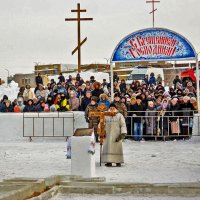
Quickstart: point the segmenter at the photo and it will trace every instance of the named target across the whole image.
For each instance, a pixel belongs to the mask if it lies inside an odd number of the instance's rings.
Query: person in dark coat
[[[103,92],[103,90],[100,88],[101,87],[101,84],[99,82],[96,82],[93,85],[94,86],[94,90],[92,91],[92,96],[95,96],[98,97],[98,100],[101,94],[105,93]],[[99,100],[98,101],[99,101]]]
[[[23,85],[21,88],[20,86],[19,92],[17,96],[17,99],[19,97],[23,97],[23,95],[25,88]]]
[[[53,97],[49,94],[47,98],[46,104],[47,104],[49,108],[54,104]]]
[[[53,79],[51,79],[50,82],[50,88],[53,89],[53,88],[56,84],[55,80]],[[49,90],[50,90],[50,89],[49,88]]]
[[[67,85],[68,84],[72,82],[72,75],[69,75],[68,79],[66,81]]]
[[[156,81],[153,71],[150,75],[149,81],[149,85],[153,85],[151,84],[155,85],[156,83]]]
[[[122,93],[122,97],[126,92],[126,84],[124,79],[122,79],[120,85],[119,84],[121,95]]]
[[[43,84],[43,80],[40,73],[38,73],[38,77],[37,75],[35,79],[36,85],[37,86],[40,84],[44,85]]]
[[[91,91],[87,90],[89,91],[86,91],[86,96],[82,99],[81,104],[81,111],[85,111],[86,107],[91,103]]]
[[[114,72],[113,81],[113,82],[117,82],[118,84],[119,78],[117,74],[117,72]]]
[[[60,83],[65,82],[65,78],[62,73],[60,73],[58,78]]]
[[[172,98],[174,95],[176,95],[175,90],[174,92],[174,88],[170,87],[169,89],[169,93]]]
[[[91,98],[91,103],[89,104],[88,105],[85,110],[85,117],[86,121],[88,124],[88,128],[94,128],[94,132],[96,140],[96,142],[99,142],[98,135],[97,131],[99,122],[100,121],[99,117],[95,116],[90,116],[90,113],[93,112],[99,112],[98,109],[97,99],[99,99],[95,96],[94,96],[92,97]]]
[[[143,106],[141,98],[142,97],[138,96],[136,98],[136,105],[135,103],[132,107],[132,110],[130,111],[134,111],[132,113],[134,126],[132,127],[134,127],[133,131],[134,137],[133,137],[135,141],[140,141],[142,140],[143,132],[143,124],[144,108],[144,104]]]
[[[39,103],[37,106],[36,108],[35,106],[35,111],[38,112],[44,112],[45,104],[45,98],[40,98]]]
[[[185,96],[183,97],[183,101],[180,105],[180,110],[182,111],[181,114],[182,116],[180,120],[181,122],[181,134],[186,135],[188,135],[192,133],[193,113],[195,110],[194,106],[190,102],[190,98],[189,96]]]
[[[116,107],[120,114],[121,113],[124,117],[126,120],[127,116],[127,108],[125,104],[121,101],[121,97],[120,92],[119,94],[118,92],[114,94],[114,101],[111,103],[114,103]]]
[[[6,95],[4,95],[2,101],[1,99],[1,103],[5,104],[8,99],[8,96]]]
[[[24,108],[23,112],[35,112],[35,106],[33,105],[33,101],[34,100],[30,99],[27,101],[27,104]]]
[[[158,124],[157,135],[160,136],[168,136],[169,134],[168,123],[169,125],[169,113],[167,111],[168,101],[167,99],[163,99],[161,106],[157,108],[159,109],[157,109],[158,111]]]
[[[4,106],[0,101],[0,112],[2,112]]]
[[[11,101],[10,100],[6,100],[4,106],[3,104],[2,112],[14,112],[14,108],[11,104]]]
[[[149,100],[147,109],[145,113],[146,130],[146,134],[149,135],[156,135],[157,131],[157,111],[156,109],[153,101],[150,101]]]
[[[171,133],[174,134],[179,134],[180,132],[180,119],[179,121],[181,113],[180,112],[180,103],[179,105],[178,100],[177,98],[173,98],[171,101],[171,102],[167,108],[167,110],[169,113],[169,118],[171,129]]]
[[[163,87],[161,82],[158,82],[158,84],[156,88],[157,91],[163,91],[164,93],[165,89],[164,87]]]
[[[76,76],[76,81],[78,81],[79,83],[81,76],[80,78],[80,74],[78,72]]]
[[[177,74],[174,80],[173,79],[174,88],[175,90],[178,82],[181,84],[182,84],[182,82],[178,75]]]
[[[148,104],[147,99],[145,93],[141,93],[140,95],[142,102],[143,105],[145,110],[147,109]]]
[[[103,79],[102,87],[107,86],[108,88],[109,83],[105,80],[107,79]]]
[[[147,85],[148,86],[149,85],[148,76],[149,75],[145,75],[144,80],[144,81]]]
[[[96,82],[95,78],[96,77],[92,76],[90,78],[90,83],[92,84]]]

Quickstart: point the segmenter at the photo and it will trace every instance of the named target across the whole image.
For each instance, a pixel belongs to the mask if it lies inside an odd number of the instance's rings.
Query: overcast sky
[[[146,0],[55,0],[0,0],[0,76],[6,76],[7,71],[3,68],[9,69],[11,73],[18,73],[33,72],[34,62],[40,62],[41,64],[60,63],[77,63],[77,55],[71,56],[71,51],[77,46],[77,27],[76,22],[65,22],[65,17],[75,17],[77,13],[71,13],[71,9],[75,9],[79,1],[82,8],[87,9],[87,13],[82,13],[82,17],[93,17],[94,21],[81,22],[82,34],[82,40],[87,36],[88,40],[82,47],[82,64],[97,63],[106,63],[105,58],[110,58],[115,47],[122,38],[131,33],[144,28],[148,28],[152,27],[152,17],[148,14],[151,10],[151,4],[146,4]],[[155,23],[155,27],[161,27],[170,29],[179,33],[186,37],[194,46],[198,53],[200,50],[200,0],[160,0],[161,4],[156,4],[157,9]]]

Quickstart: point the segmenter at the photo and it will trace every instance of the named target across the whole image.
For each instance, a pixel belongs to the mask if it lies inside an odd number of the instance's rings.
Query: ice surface
[[[114,167],[108,168],[104,166],[100,167],[99,164],[99,145],[97,145],[95,156],[96,160],[96,175],[101,177],[105,176],[107,181],[115,182],[156,183],[166,183],[189,182],[193,182],[200,181],[200,143],[193,143],[189,141],[151,142],[146,142],[142,143],[125,140],[124,144],[124,154],[125,164],[121,167]],[[57,140],[47,139],[41,142],[36,139],[31,142],[26,141],[17,143],[12,141],[4,143],[0,141],[0,180],[7,178],[22,177],[35,177],[33,178],[47,177],[53,175],[70,175],[71,171],[71,160],[66,159],[66,143],[64,139]]]

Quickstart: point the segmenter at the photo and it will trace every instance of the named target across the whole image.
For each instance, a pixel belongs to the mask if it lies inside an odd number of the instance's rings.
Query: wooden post
[[[81,71],[81,46],[86,42],[87,38],[87,36],[81,43],[81,29],[80,22],[83,21],[90,21],[94,19],[92,18],[81,18],[80,15],[81,12],[88,12],[84,9],[81,9],[80,7],[80,3],[78,3],[77,6],[77,10],[71,10],[71,12],[77,12],[77,18],[66,18],[65,21],[77,21],[77,30],[78,44],[76,48],[72,51],[72,56],[77,50],[78,52],[78,73],[82,72]]]
[[[152,3],[152,11],[148,14],[152,14],[153,18],[153,27],[154,29],[155,19],[155,11],[158,9],[155,9],[155,3],[160,3],[160,1],[150,0],[151,1],[146,1],[146,3]]]

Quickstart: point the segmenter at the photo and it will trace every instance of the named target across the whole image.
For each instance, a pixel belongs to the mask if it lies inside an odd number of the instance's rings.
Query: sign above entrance
[[[135,32],[122,39],[115,49],[115,50],[112,56],[112,62],[132,62],[137,61],[135,62],[142,61],[170,61],[177,60],[175,61],[182,60],[191,60],[195,59],[196,52],[194,48],[186,38],[177,33],[167,29],[159,28],[149,28],[151,29],[146,29]]]

